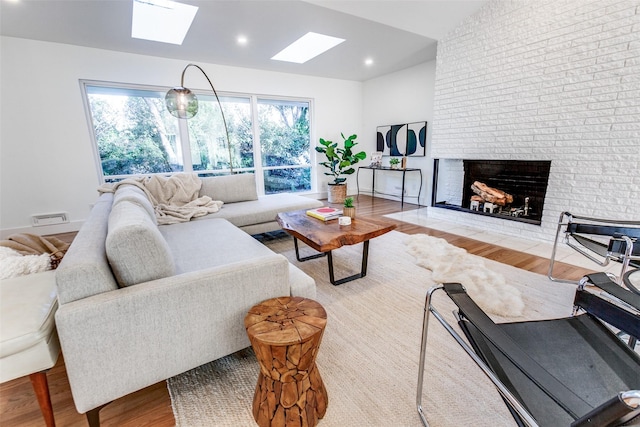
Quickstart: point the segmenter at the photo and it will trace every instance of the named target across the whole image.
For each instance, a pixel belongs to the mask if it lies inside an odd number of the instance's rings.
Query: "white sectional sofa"
[[[87,416],[91,425],[99,424],[98,410],[109,402],[160,381],[249,346],[243,324],[247,310],[255,304],[269,298],[286,295],[315,298],[315,281],[290,263],[283,256],[275,253],[249,235],[279,229],[275,217],[277,212],[317,207],[323,205],[319,201],[293,194],[256,196],[254,176],[246,174],[221,177],[203,178],[200,193],[225,202],[220,211],[188,222],[158,226],[151,204],[143,191],[133,186],[120,186],[116,192],[102,194],[56,272],[59,308],[56,314],[56,323],[76,409]]]

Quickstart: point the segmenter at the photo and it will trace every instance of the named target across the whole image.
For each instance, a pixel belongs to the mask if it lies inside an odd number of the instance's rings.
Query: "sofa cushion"
[[[55,270],[50,270],[41,273],[31,274],[10,279],[3,280],[0,289],[0,353],[0,383],[51,368],[56,363],[59,353],[59,344],[56,332],[54,317],[58,307],[55,285]]]
[[[157,224],[156,214],[153,206],[146,194],[142,189],[133,185],[123,185],[118,187],[118,188],[114,194],[113,205],[117,205],[120,201],[128,201],[139,205],[147,211],[154,224]]]
[[[55,287],[55,269],[44,272],[26,275],[10,279],[3,280],[0,289],[0,316],[2,327],[0,346],[0,358],[23,351],[34,345],[39,341],[47,339],[54,327],[54,316],[58,306]]]
[[[222,219],[215,219],[208,221],[192,221],[185,223],[159,226],[159,230],[171,248],[180,248],[174,255],[177,275],[185,273],[228,264],[249,259],[273,255],[272,251],[252,237],[239,229],[226,220]]]
[[[300,296],[305,298],[314,299],[316,298],[316,284],[314,279],[289,262],[289,272],[290,294],[292,296]]]
[[[134,202],[123,200],[113,206],[108,223],[108,232],[106,240],[106,253],[115,277],[120,286],[128,286],[173,275],[176,271],[171,251],[148,212],[145,208]]]
[[[321,201],[299,195],[287,193],[280,193],[263,196],[261,196],[256,200],[225,204],[219,212],[207,215],[203,217],[197,218],[198,221],[213,218],[224,218],[238,227],[242,227],[250,225],[271,222],[275,221],[276,215],[281,212],[286,212],[298,210],[316,208],[324,205]]]
[[[254,174],[233,174],[235,175],[208,177],[201,178],[202,184],[200,191],[200,196],[209,196],[212,200],[221,201],[225,203],[231,203],[258,199],[255,178]]]

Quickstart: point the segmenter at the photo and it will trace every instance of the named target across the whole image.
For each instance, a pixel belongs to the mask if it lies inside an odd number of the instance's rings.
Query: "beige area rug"
[[[434,284],[430,271],[419,266],[408,252],[405,242],[409,236],[395,231],[371,240],[368,273],[364,278],[337,286],[329,284],[326,257],[300,263],[295,260],[292,238],[264,242],[275,251],[284,254],[289,260],[314,278],[317,283],[317,299],[327,310],[328,320],[317,362],[329,395],[328,410],[318,426],[331,427],[356,426],[422,426],[416,410],[416,392],[421,332],[426,292]],[[423,403],[432,427],[459,426],[513,426],[514,422],[495,389],[464,352],[432,317],[427,357]],[[251,349],[231,355],[167,380],[177,425],[181,427],[192,426],[255,426],[250,409],[258,373],[257,363]],[[546,277],[488,260],[483,260],[487,267],[504,276],[509,284],[521,291],[525,305],[522,316],[514,320],[570,315],[574,289],[572,285],[552,283]],[[360,270],[362,244],[334,250],[335,277],[343,277]],[[451,319],[452,304],[441,294],[433,300],[440,313]],[[300,245],[303,255],[312,251]]]

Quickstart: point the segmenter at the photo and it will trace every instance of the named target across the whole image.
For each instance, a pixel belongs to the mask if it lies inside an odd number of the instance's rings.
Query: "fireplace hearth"
[[[551,163],[551,161],[494,160],[435,159],[434,164],[434,173],[432,206],[439,207],[534,224],[541,224],[544,201],[546,193]]]

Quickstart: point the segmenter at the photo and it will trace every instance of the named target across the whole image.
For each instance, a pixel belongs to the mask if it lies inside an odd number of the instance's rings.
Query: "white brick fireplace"
[[[513,235],[540,240],[551,240],[555,234],[555,226],[561,211],[568,211],[580,215],[627,220],[640,220],[640,2],[628,0],[544,0],[516,1],[494,0],[438,43],[431,157],[436,159],[551,160],[551,167],[541,225],[521,223],[431,207],[428,215]]]

